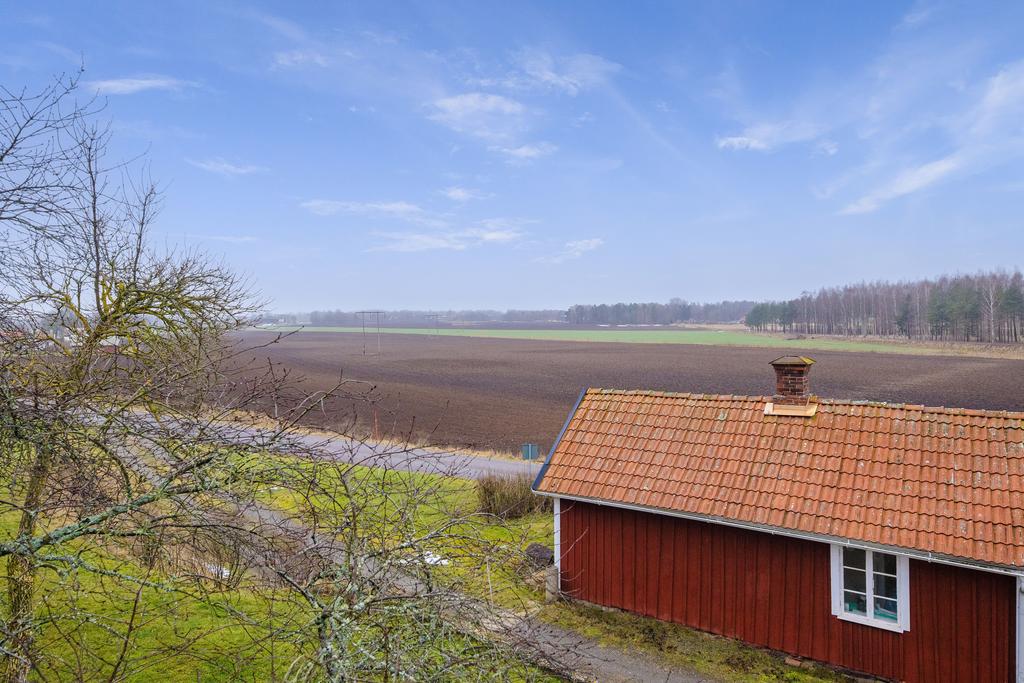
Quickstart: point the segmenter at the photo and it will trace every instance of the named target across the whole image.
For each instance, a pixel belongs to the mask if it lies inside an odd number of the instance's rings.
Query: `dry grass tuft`
[[[505,519],[515,519],[531,513],[551,510],[550,499],[535,494],[531,489],[532,478],[526,475],[498,475],[490,474],[477,480],[477,491],[479,506],[479,511]]]

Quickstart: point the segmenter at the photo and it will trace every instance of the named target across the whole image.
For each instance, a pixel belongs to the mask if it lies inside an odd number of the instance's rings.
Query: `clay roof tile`
[[[820,399],[814,417],[764,415],[765,397],[724,396],[588,389],[550,458],[537,490],[548,493],[724,518],[799,532],[808,532],[955,556],[982,563],[1024,567],[1024,413],[942,408]]]

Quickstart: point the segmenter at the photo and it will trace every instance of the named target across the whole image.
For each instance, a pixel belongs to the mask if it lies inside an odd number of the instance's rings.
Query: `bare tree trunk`
[[[7,561],[8,611],[6,618],[6,627],[10,637],[8,648],[11,653],[5,657],[0,672],[1,683],[27,683],[33,660],[35,591],[35,564],[32,557],[19,554],[11,554]],[[37,515],[44,486],[50,470],[50,457],[47,449],[37,447],[25,494],[18,531],[18,537],[31,537],[35,534]]]

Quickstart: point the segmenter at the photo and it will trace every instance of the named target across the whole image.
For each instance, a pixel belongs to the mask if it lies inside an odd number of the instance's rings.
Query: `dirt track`
[[[380,356],[363,356],[361,334],[300,332],[254,355],[261,359],[271,358],[303,376],[302,385],[309,390],[330,387],[343,370],[345,378],[365,380],[375,385],[379,399],[378,418],[382,431],[412,431],[434,444],[513,450],[526,441],[538,442],[546,453],[581,390],[586,387],[637,388],[703,393],[764,394],[772,392],[774,377],[768,362],[787,351],[776,349],[674,345],[559,342],[382,334]],[[812,391],[820,396],[978,408],[1024,410],[1024,360],[802,351],[818,360],[811,374]],[[334,428],[350,419],[354,403],[335,405],[315,422]],[[267,332],[246,332],[245,343],[266,342],[275,335]],[[371,412],[364,405],[355,409],[363,426],[372,424]],[[367,345],[376,351],[376,337]]]

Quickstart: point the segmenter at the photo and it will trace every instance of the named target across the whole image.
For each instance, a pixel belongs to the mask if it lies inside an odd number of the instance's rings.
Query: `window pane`
[[[866,596],[848,591],[844,591],[844,611],[848,613],[866,616],[867,612],[867,603]]]
[[[849,548],[843,548],[843,562],[844,566],[858,568],[862,569],[866,568],[866,558],[865,551],[861,549]]]
[[[844,589],[866,593],[866,573],[861,570],[844,568]]]
[[[897,559],[895,555],[875,552],[873,556],[874,571],[892,575],[896,575]]]
[[[874,591],[875,595],[896,600],[897,594],[897,581],[895,577],[876,574],[874,576]]]
[[[897,621],[897,602],[894,600],[876,597],[874,600],[874,618],[895,622]]]

